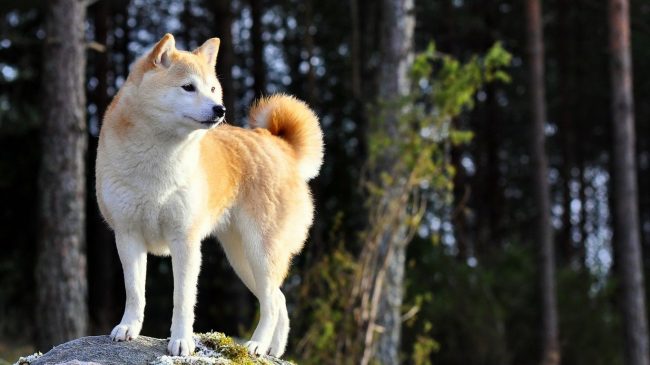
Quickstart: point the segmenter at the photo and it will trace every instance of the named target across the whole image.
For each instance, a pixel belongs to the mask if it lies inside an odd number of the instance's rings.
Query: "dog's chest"
[[[103,178],[101,189],[102,199],[115,224],[132,231],[142,234],[148,245],[160,245],[169,239],[170,233],[178,232],[186,228],[192,215],[193,198],[196,194],[191,184],[190,174],[178,166],[153,165],[140,163],[134,167],[121,170],[110,169]]]

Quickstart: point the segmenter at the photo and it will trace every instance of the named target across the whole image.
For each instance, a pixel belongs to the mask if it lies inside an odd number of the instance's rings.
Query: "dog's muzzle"
[[[217,124],[218,124],[224,121],[225,117],[226,108],[222,105],[216,105],[212,108],[213,112],[212,119],[208,120],[202,121],[200,123],[204,125],[211,126]]]
[[[213,111],[213,120],[223,120],[224,116],[225,118],[226,108],[222,105],[216,105],[212,107]]]

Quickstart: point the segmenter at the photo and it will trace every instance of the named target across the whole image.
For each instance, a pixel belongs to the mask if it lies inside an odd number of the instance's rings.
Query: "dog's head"
[[[146,115],[148,120],[155,121],[157,129],[192,130],[209,128],[224,120],[225,110],[221,86],[216,76],[215,68],[220,42],[219,38],[211,38],[193,52],[180,51],[175,48],[175,40],[171,34],[166,34],[149,52],[135,63],[127,81],[135,87],[135,97],[136,101],[134,105],[138,112]]]

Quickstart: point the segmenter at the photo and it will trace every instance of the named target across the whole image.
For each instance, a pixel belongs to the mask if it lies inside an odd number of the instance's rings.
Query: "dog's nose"
[[[217,105],[213,106],[213,113],[216,119],[219,119],[225,116],[226,108],[222,105]]]

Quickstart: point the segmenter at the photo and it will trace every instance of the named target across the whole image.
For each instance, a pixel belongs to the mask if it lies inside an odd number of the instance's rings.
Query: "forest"
[[[320,174],[309,182],[315,206],[314,222],[302,252],[294,258],[283,287],[292,328],[284,358],[297,364],[650,365],[646,292],[650,267],[650,101],[650,2],[643,0],[347,0],[19,0],[0,0],[0,343],[0,365],[14,363],[18,358],[83,336],[108,335],[121,318],[125,301],[124,277],[113,234],[98,208],[95,179],[98,139],[106,109],[125,82],[133,63],[167,33],[173,33],[178,50],[194,50],[213,36],[220,39],[215,72],[221,84],[227,125],[246,127],[249,108],[260,97],[284,92],[305,101],[317,114],[324,136],[325,152]],[[218,331],[237,338],[250,338],[260,312],[258,301],[234,273],[216,237],[203,240],[194,332]],[[148,255],[143,335],[168,339],[173,305],[173,274],[171,258]]]

